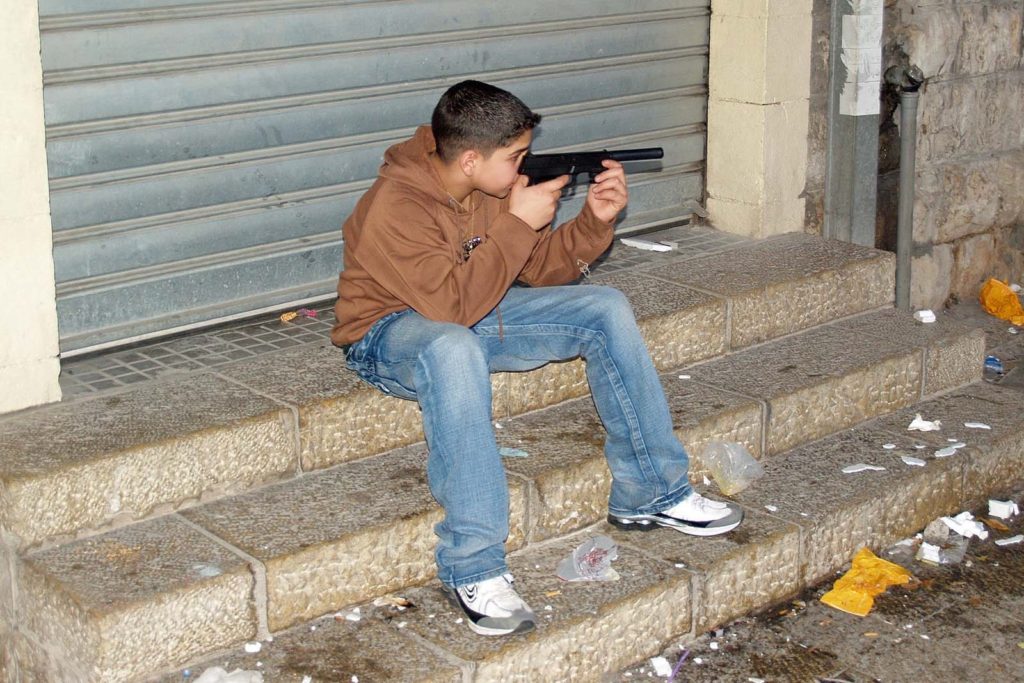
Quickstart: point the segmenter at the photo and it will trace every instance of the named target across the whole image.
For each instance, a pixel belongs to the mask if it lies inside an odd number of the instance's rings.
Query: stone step
[[[176,510],[256,486],[423,441],[417,405],[382,395],[345,369],[339,352],[325,342],[243,361],[208,372],[174,376],[120,392],[71,401],[0,418],[0,523],[9,541],[22,548],[50,544]],[[683,252],[652,260],[648,266],[602,273],[599,266],[590,282],[618,286],[630,299],[657,367],[664,369],[682,366],[849,315],[891,305],[895,262],[890,253],[795,233],[759,242],[740,243],[719,253],[691,256]],[[493,380],[494,416],[508,417],[587,394],[582,362],[552,364],[534,372],[497,374]]]
[[[746,613],[774,605],[840,569],[861,546],[878,551],[919,530],[934,518],[963,510],[1024,480],[1024,423],[1019,392],[979,382],[766,459],[766,476],[735,497],[747,514],[738,530],[717,538],[692,538],[664,528],[646,533],[623,532],[603,522],[512,553],[509,560],[519,591],[539,615],[538,629],[528,634],[499,638],[476,637],[460,620],[463,615],[443,598],[436,582],[395,593],[412,604],[406,609],[366,602],[359,606],[358,622],[344,618],[355,610],[347,607],[341,614],[304,622],[275,635],[259,654],[245,654],[239,646],[189,665],[195,675],[212,665],[263,671],[267,680],[299,683],[306,675],[315,681],[598,681],[605,673],[660,652],[668,642],[690,639]],[[599,533],[612,537],[620,547],[613,565],[622,578],[616,582],[564,583],[555,576],[557,564],[584,540]],[[907,432],[907,426],[916,412],[943,422],[941,432]],[[951,457],[935,456],[951,437],[968,444]],[[887,469],[843,475],[842,468],[861,461]],[[962,423],[982,419],[992,430],[967,430]],[[908,454],[926,461],[924,466],[909,466],[900,459]],[[181,680],[180,669],[155,679],[165,683]]]
[[[28,553],[17,565],[16,602],[30,613],[16,615],[40,640],[57,644],[95,678],[127,681],[158,666],[169,666],[244,639],[281,630],[343,606],[430,580],[434,572],[432,527],[441,517],[424,481],[425,446],[417,444],[330,468],[58,547]],[[711,438],[741,441],[757,456],[781,452],[783,443],[811,440],[921,399],[922,392],[942,391],[979,377],[984,343],[981,332],[944,322],[926,328],[891,310],[857,316],[662,376],[681,440],[696,455]],[[512,492],[510,549],[537,546],[603,518],[610,480],[601,452],[602,429],[589,399],[580,399],[504,421],[498,433],[501,444],[526,450],[528,458],[506,458]],[[172,632],[140,625],[174,623],[171,612],[201,617],[202,628]],[[110,574],[122,577],[136,588],[106,579]],[[801,416],[814,428],[803,428],[795,416]],[[219,559],[230,550],[231,562]]]

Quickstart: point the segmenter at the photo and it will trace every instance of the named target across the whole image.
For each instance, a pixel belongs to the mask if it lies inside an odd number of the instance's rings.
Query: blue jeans
[[[506,573],[504,545],[509,532],[509,491],[492,424],[490,372],[531,370],[552,361],[583,357],[593,400],[606,430],[605,454],[613,477],[608,510],[619,515],[656,513],[672,506],[690,494],[687,453],[674,434],[669,409],[658,377],[627,299],[615,288],[590,285],[534,288],[512,287],[500,303],[501,333],[496,309],[472,327],[432,321],[409,309],[383,317],[348,352],[348,366],[384,393],[420,402],[428,450],[427,475],[431,491],[446,513],[435,529],[439,539],[435,554],[440,581],[453,588]]]

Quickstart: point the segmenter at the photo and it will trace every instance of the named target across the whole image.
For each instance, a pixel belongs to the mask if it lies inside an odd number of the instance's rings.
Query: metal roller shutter
[[[384,150],[426,120],[444,88],[470,76],[510,89],[545,116],[534,147],[536,151],[664,146],[662,172],[635,174],[625,230],[677,218],[703,193],[709,0],[518,0],[514,3],[471,0],[403,1],[247,0],[40,0],[45,112],[62,351],[65,355],[263,310],[330,298],[341,261],[340,223],[372,181]],[[567,200],[560,216],[577,211],[583,197]]]

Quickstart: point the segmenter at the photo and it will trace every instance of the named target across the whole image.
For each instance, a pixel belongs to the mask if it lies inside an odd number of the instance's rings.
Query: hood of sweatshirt
[[[435,151],[436,145],[430,126],[425,125],[419,127],[412,138],[392,146],[385,152],[384,161],[379,170],[380,177],[410,187],[418,193],[424,194],[455,211],[457,204],[443,185],[430,159],[430,154]]]

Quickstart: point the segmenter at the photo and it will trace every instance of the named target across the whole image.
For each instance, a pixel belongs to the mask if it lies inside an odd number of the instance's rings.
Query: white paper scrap
[[[970,429],[991,430],[991,427],[987,424],[980,422],[965,422],[964,426]]]
[[[880,81],[874,80],[872,81],[845,81],[840,96],[840,115],[859,116],[878,115],[880,111]]]
[[[921,459],[906,455],[902,455],[901,460],[906,464],[910,466],[925,466],[927,462]]]
[[[939,458],[948,457],[954,455],[957,451],[957,449],[952,447],[948,447],[939,450],[935,452],[935,457]]]
[[[967,538],[975,536],[982,540],[986,539],[989,535],[983,524],[975,520],[971,512],[965,511],[954,517],[942,517],[941,520],[952,530],[963,537]]]
[[[936,317],[933,311],[928,309],[925,309],[914,312],[914,318],[920,322],[925,323],[932,323],[936,322]]]
[[[256,653],[260,652],[262,648],[262,643],[253,641],[245,643],[244,648],[247,653]]]
[[[882,14],[883,8],[883,0],[850,0],[852,12],[856,14]]]
[[[263,676],[261,672],[236,669],[229,673],[224,668],[214,666],[205,670],[202,675],[197,678],[194,683],[263,683]]]
[[[672,674],[672,668],[666,658],[662,657],[655,657],[650,660],[650,663],[653,668],[656,675],[660,677],[667,678]]]
[[[882,448],[886,450],[893,450],[897,447],[896,444],[890,443],[885,443],[887,444],[883,444]]]
[[[1008,519],[1020,513],[1018,505],[1012,501],[1003,501],[991,499],[988,502],[990,516],[997,517],[1001,519]]]
[[[849,474],[865,471],[885,471],[886,468],[879,466],[862,463],[851,465],[842,469],[842,473]]]
[[[920,431],[924,432],[929,431],[937,431],[941,429],[941,420],[932,421],[924,420],[918,412],[908,427],[908,431]]]
[[[931,544],[926,542],[922,542],[915,559],[932,562],[937,564],[940,563],[940,554],[941,550],[939,546]]]
[[[637,238],[622,238],[618,241],[624,245],[644,250],[660,252],[665,252],[672,251],[673,247],[669,245]]]
[[[1012,537],[996,540],[995,544],[999,546],[1005,546],[1010,545],[1017,544],[1024,541],[1024,535],[1019,534]]]
[[[765,505],[764,508],[770,512],[777,512],[778,510],[777,506],[771,505]]]

